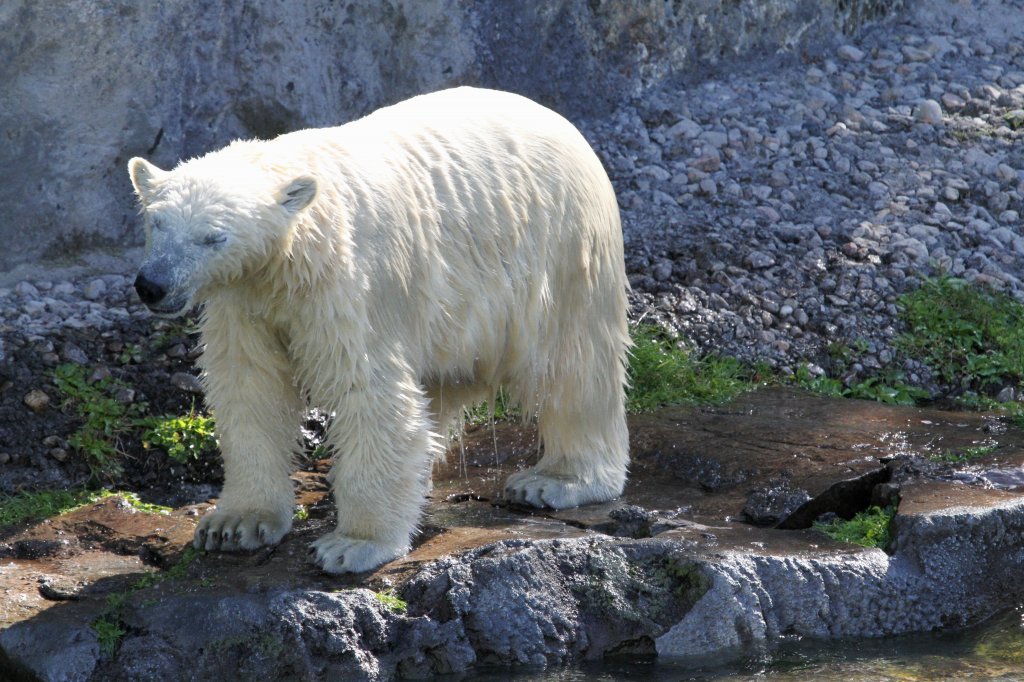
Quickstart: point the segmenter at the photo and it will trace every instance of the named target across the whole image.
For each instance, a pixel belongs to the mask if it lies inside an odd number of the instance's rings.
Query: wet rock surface
[[[471,427],[437,471],[422,530],[412,553],[369,574],[332,578],[309,563],[306,545],[334,524],[324,476],[326,460],[295,476],[298,500],[310,513],[279,546],[253,553],[199,555],[177,570],[197,519],[210,503],[184,506],[167,515],[142,512],[114,497],[46,522],[10,530],[0,539],[1,669],[27,671],[41,679],[209,679],[238,672],[263,678],[376,679],[467,671],[483,665],[543,665],[630,654],[695,657],[752,651],[793,635],[823,638],[884,635],[970,624],[1023,596],[1024,487],[990,485],[991,471],[1017,470],[1024,461],[1024,433],[1011,425],[995,430],[988,416],[830,399],[787,389],[762,389],[717,408],[673,408],[631,418],[633,475],[621,500],[559,512],[512,507],[498,497],[503,479],[535,457],[535,431],[530,425],[504,424]],[[826,499],[837,485],[880,470],[899,507],[889,552],[836,543],[816,530],[755,526],[748,510],[779,491],[804,502]],[[117,619],[125,633],[104,653],[92,625],[121,594]],[[983,443],[993,448],[971,464],[940,463],[928,457]],[[404,611],[387,606],[381,592],[405,600]]]

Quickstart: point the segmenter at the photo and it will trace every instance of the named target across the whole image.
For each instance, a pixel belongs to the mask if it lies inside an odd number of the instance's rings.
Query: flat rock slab
[[[187,553],[195,522],[209,504],[189,506],[167,515],[139,512],[116,497],[0,536],[0,672],[47,680],[256,678],[375,679],[465,671],[479,664],[562,664],[586,658],[636,653],[694,657],[750,652],[792,634],[824,638],[883,635],[965,625],[1024,596],[1024,475],[1024,432],[990,415],[835,400],[787,389],[763,389],[719,407],[670,408],[631,419],[632,477],[621,500],[564,511],[528,509],[503,503],[499,492],[506,476],[537,458],[536,430],[527,424],[471,426],[437,469],[421,533],[411,553],[367,575],[325,576],[308,561],[307,545],[335,522],[323,477],[328,463],[296,475],[298,500],[310,513],[280,545],[253,553]],[[808,526],[818,512],[842,514],[880,500],[899,503],[890,553],[833,542]],[[966,464],[935,462],[933,458],[984,446],[987,454]],[[102,642],[94,625],[101,618],[123,632]]]

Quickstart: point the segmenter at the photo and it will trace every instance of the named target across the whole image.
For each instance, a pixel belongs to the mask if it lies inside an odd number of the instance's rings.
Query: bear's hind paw
[[[333,574],[368,571],[377,567],[408,552],[408,546],[403,543],[388,543],[349,537],[336,531],[325,535],[310,545],[311,552],[314,556],[314,560],[325,572]]]
[[[198,549],[227,551],[248,550],[257,549],[263,545],[276,545],[290,529],[291,521],[290,517],[283,522],[277,515],[266,512],[234,512],[217,509],[206,514],[199,522],[194,537],[193,546]]]
[[[505,498],[511,502],[541,508],[564,509],[571,508],[586,504],[609,501],[622,493],[622,486],[613,484],[603,485],[586,482],[575,477],[565,476],[558,476],[540,472],[534,467],[509,475],[504,490]]]

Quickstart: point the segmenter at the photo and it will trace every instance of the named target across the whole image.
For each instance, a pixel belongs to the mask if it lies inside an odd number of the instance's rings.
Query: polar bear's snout
[[[168,290],[166,284],[150,277],[145,273],[140,271],[135,279],[134,286],[141,301],[148,306],[158,305],[165,298]]]
[[[158,260],[154,263],[145,264],[138,272],[134,283],[134,287],[140,299],[153,314],[165,317],[174,317],[180,314],[189,307],[191,295],[178,284],[175,276],[180,274],[168,265]]]

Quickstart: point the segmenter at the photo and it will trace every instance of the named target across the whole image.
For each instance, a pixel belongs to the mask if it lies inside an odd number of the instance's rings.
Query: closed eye
[[[207,246],[212,246],[224,243],[227,239],[227,235],[222,233],[211,233],[202,238],[201,244]]]

